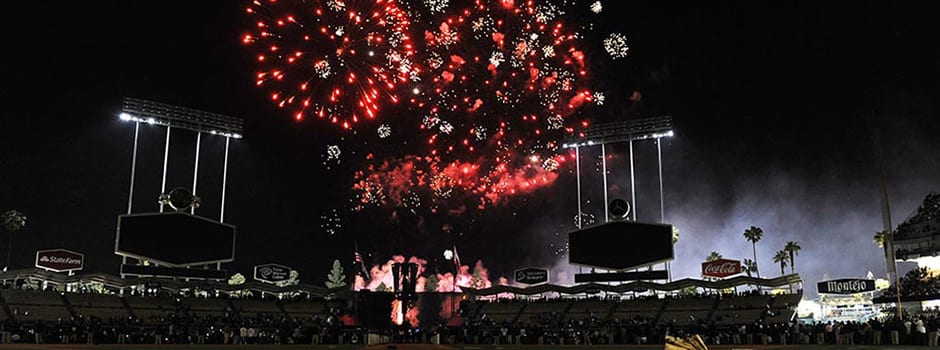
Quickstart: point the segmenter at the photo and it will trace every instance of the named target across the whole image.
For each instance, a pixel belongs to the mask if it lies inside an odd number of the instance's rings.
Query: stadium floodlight
[[[240,118],[157,102],[129,97],[124,97],[122,112],[120,116],[121,120],[143,122],[153,125],[160,125],[172,128],[191,130],[199,133],[203,132],[238,139],[242,138],[243,132],[242,126],[243,122]]]
[[[616,143],[629,143],[631,194],[631,206],[633,214],[633,221],[636,221],[636,197],[633,146],[633,141],[656,139],[659,176],[661,222],[665,222],[664,215],[662,171],[661,139],[665,137],[673,137],[672,122],[671,116],[660,116],[648,118],[635,119],[622,122],[602,123],[593,125],[562,143],[562,148],[575,148],[578,195],[578,213],[576,226],[581,229],[581,196],[580,147],[601,146],[601,154],[603,173],[605,222],[609,220],[608,211],[608,195],[606,157],[606,145]]]
[[[672,129],[672,121],[670,116],[656,117],[632,120],[624,122],[605,123],[593,125],[578,136],[567,140],[562,145],[563,148],[572,148],[605,144],[651,139],[657,139],[665,137],[673,137],[674,133]]]
[[[196,132],[195,156],[192,191],[194,195],[197,191],[200,148],[203,133],[225,137],[225,149],[223,165],[221,204],[219,222],[224,221],[224,213],[226,193],[229,146],[230,140],[243,138],[243,122],[240,118],[179,106],[130,97],[125,97],[123,101],[122,113],[118,114],[121,121],[131,121],[135,122],[134,148],[131,166],[131,180],[128,201],[128,214],[132,213],[133,193],[136,167],[138,136],[141,123],[166,127],[166,134],[163,159],[163,174],[161,184],[161,193],[166,193],[166,185],[168,160],[170,147],[170,134],[172,129],[182,129]],[[160,212],[164,211],[164,203],[160,204]],[[194,208],[189,212],[195,215]]]

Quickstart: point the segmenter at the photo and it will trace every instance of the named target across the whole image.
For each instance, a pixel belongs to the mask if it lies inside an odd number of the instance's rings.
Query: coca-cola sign
[[[79,270],[83,269],[84,258],[83,254],[63,249],[38,250],[36,256],[35,267],[56,272],[65,272]]]
[[[870,279],[839,279],[837,280],[832,280],[819,282],[817,285],[818,293],[831,294],[853,294],[874,291],[875,289],[875,281]]]
[[[720,278],[738,274],[742,272],[742,266],[740,261],[727,259],[719,259],[712,261],[702,263],[702,275],[710,277],[718,277]]]

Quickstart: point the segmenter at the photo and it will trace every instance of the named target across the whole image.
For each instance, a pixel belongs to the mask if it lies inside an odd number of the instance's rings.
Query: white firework
[[[421,203],[420,197],[414,192],[410,192],[402,198],[402,205],[407,208],[414,212],[416,208],[420,207]]]
[[[330,213],[325,214],[321,215],[321,228],[327,233],[331,235],[335,235],[342,227],[341,220],[339,213],[337,209],[332,209]]]
[[[606,98],[604,93],[600,92],[595,92],[593,96],[594,96],[594,100],[595,104],[599,106],[604,104]]]
[[[345,32],[344,26],[338,26],[334,32],[336,36],[343,36]]]
[[[317,61],[313,66],[315,74],[321,78],[324,79],[328,78],[331,74],[331,68],[329,62],[326,60]]]
[[[385,138],[391,135],[391,128],[389,125],[385,124],[381,124],[377,130],[379,138]]]
[[[425,0],[424,2],[427,8],[433,13],[438,13],[443,11],[449,4],[449,0]]]
[[[430,129],[434,127],[440,123],[440,119],[435,116],[428,115],[423,118],[422,123],[423,127],[427,128],[425,129]]]
[[[329,145],[327,149],[327,160],[336,160],[338,161],[341,154],[341,151],[338,145]]]
[[[437,38],[440,44],[444,46],[448,47],[456,43],[458,39],[458,36],[456,31],[446,28],[442,28],[442,30],[439,34]]]
[[[557,170],[559,165],[558,161],[553,158],[548,158],[544,160],[542,165],[543,169],[547,170],[548,171],[553,171]]]
[[[550,58],[555,56],[555,51],[554,46],[548,45],[544,45],[542,49],[544,58]]]
[[[547,119],[548,128],[551,130],[556,130],[562,128],[564,125],[564,120],[562,116],[556,114],[549,117]]]
[[[595,1],[595,2],[591,4],[590,8],[592,12],[599,14],[603,9],[602,3],[599,1]]]
[[[486,128],[482,126],[478,126],[473,129],[473,132],[475,137],[477,141],[484,141],[486,138]]]
[[[542,23],[547,23],[556,17],[564,14],[564,11],[554,5],[549,3],[549,4],[537,6],[535,16],[537,20]]]
[[[439,129],[442,133],[446,134],[450,134],[453,130],[454,129],[453,125],[448,122],[444,121],[440,123]]]
[[[428,64],[430,68],[435,69],[439,68],[443,63],[443,59],[440,55],[433,51],[428,59]]]
[[[578,215],[574,215],[574,226],[577,228],[582,228],[587,227],[592,225],[596,222],[596,218],[594,214],[586,213],[583,212]]]
[[[327,0],[327,5],[335,11],[341,11],[345,9],[345,4],[344,0]]]
[[[612,33],[603,41],[605,49],[610,55],[613,59],[624,58],[628,55],[629,48],[627,44],[627,38],[622,34],[616,33]]]
[[[498,51],[494,51],[489,59],[490,65],[491,63],[494,67],[498,67],[501,63],[505,61],[505,59],[503,53]]]
[[[493,19],[487,15],[475,19],[471,22],[471,27],[474,33],[475,38],[480,39],[484,39],[487,35],[493,29],[494,23]]]

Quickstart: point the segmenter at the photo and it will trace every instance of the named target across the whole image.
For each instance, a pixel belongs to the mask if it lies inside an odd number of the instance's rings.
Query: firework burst
[[[391,165],[385,163],[384,171],[400,172],[405,169],[421,169],[410,173],[408,186],[427,186],[434,197],[453,197],[456,192],[466,193],[477,199],[481,207],[498,202],[501,197],[531,190],[550,184],[558,176],[554,172],[565,158],[558,142],[587,124],[577,119],[577,113],[582,105],[593,101],[593,94],[586,84],[587,71],[584,52],[578,47],[578,35],[568,30],[558,17],[564,12],[550,3],[477,0],[472,7],[451,11],[434,22],[423,34],[422,46],[415,58],[423,73],[421,81],[413,83],[411,104],[422,112],[423,118],[418,126],[426,136],[427,152]],[[379,175],[370,179],[378,183],[387,175]],[[364,180],[372,176],[363,172],[358,179]]]
[[[382,104],[398,102],[397,87],[415,77],[419,74],[412,65],[413,50],[409,33],[410,20],[406,12],[393,0],[253,0],[245,10],[254,20],[253,30],[242,37],[242,42],[253,50],[259,68],[255,84],[268,90],[270,99],[279,107],[289,111],[298,121],[311,116],[329,121],[346,129],[351,129],[358,121],[378,118]]]
[[[613,59],[623,58],[627,57],[629,51],[629,47],[627,44],[627,38],[622,34],[616,33],[612,33],[603,41],[605,49],[608,53]]]

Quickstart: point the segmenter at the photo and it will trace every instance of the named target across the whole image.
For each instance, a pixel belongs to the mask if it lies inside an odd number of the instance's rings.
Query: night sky
[[[582,1],[566,21],[576,25],[594,24],[581,43],[590,57],[592,84],[608,98],[592,119],[605,122],[658,115],[672,115],[677,136],[663,142],[666,221],[680,228],[675,277],[699,276],[699,264],[712,249],[737,260],[751,256],[751,246],[741,235],[751,225],[763,227],[765,235],[757,247],[762,274],[774,276],[780,271],[770,258],[786,241],[797,240],[803,246],[795,265],[807,283],[827,277],[863,277],[868,271],[884,276],[884,259],[871,237],[881,226],[878,170],[871,136],[880,129],[887,158],[892,215],[895,225],[911,214],[929,192],[940,191],[940,54],[934,20],[926,8],[861,4],[846,7],[810,2],[775,4],[748,2],[695,5],[607,0],[600,15],[586,11],[590,2]],[[322,284],[333,258],[351,264],[354,241],[373,264],[383,262],[394,252],[440,260],[441,251],[455,243],[465,263],[481,258],[499,276],[526,265],[555,267],[555,282],[570,282],[564,258],[552,252],[572,227],[576,203],[573,170],[565,166],[555,184],[489,209],[457,217],[402,215],[393,222],[389,208],[350,212],[352,172],[371,147],[406,151],[415,144],[355,144],[357,137],[314,121],[298,123],[270,103],[265,92],[254,86],[255,65],[239,38],[250,24],[241,1],[27,1],[5,6],[7,17],[0,25],[5,36],[0,131],[0,210],[16,209],[28,215],[27,227],[15,237],[14,268],[31,266],[35,250],[60,247],[86,253],[86,270],[117,273],[121,259],[112,253],[117,216],[126,210],[134,125],[117,120],[124,95],[244,117],[246,137],[232,143],[225,221],[239,227],[236,260],[228,271],[248,273],[253,264],[275,262],[295,267],[307,283]],[[162,162],[163,128],[142,126],[134,212],[156,211]],[[205,136],[202,146],[199,191],[205,205],[196,213],[218,219],[223,139]],[[659,221],[655,143],[636,144],[639,221]],[[191,187],[194,138],[191,132],[173,134],[168,187]],[[600,150],[583,150],[585,211],[603,217],[600,173],[595,165]],[[629,176],[624,144],[609,147],[610,197],[629,197]],[[614,61],[602,49],[601,39],[613,31],[627,35],[631,55]],[[326,144],[345,144],[340,164],[324,166]],[[335,209],[343,224],[334,235],[325,233],[322,225]],[[644,94],[639,104],[626,100],[634,90]]]

